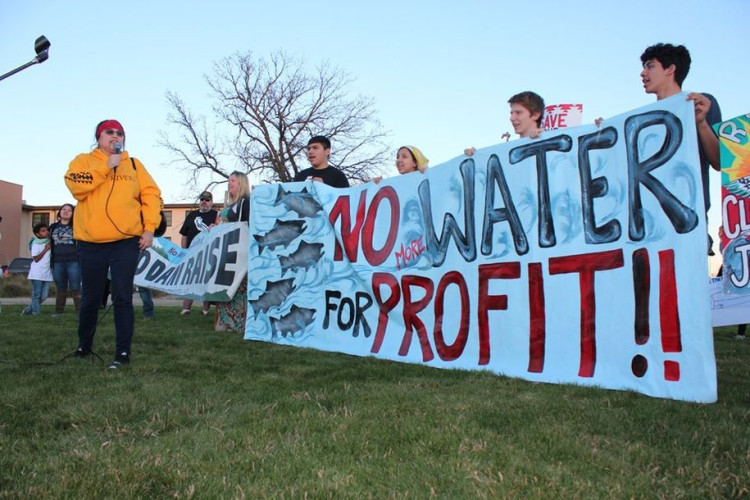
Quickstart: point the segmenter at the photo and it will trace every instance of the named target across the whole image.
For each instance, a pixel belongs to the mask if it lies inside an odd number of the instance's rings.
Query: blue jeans
[[[154,317],[154,304],[151,291],[150,289],[138,286],[138,290],[143,306],[143,313],[144,317]]]
[[[57,290],[61,292],[72,291],[77,291],[81,289],[81,275],[80,266],[78,261],[72,261],[68,262],[59,262],[53,263],[52,269],[54,281],[56,285]]]
[[[33,314],[40,314],[41,304],[47,299],[50,286],[50,281],[45,281],[32,279],[30,281],[32,285],[32,293],[31,302],[26,310],[30,311]]]
[[[96,331],[100,307],[108,272],[111,271],[111,282],[116,338],[116,353],[130,353],[131,344],[134,330],[134,312],[132,298],[133,279],[139,255],[138,238],[105,243],[78,242],[78,251],[82,280],[82,297],[78,327],[79,347],[85,350],[92,350],[94,335]]]

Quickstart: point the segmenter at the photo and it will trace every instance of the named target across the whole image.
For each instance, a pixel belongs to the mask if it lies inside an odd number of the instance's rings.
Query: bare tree
[[[215,99],[213,109],[221,124],[226,125],[232,136],[221,141],[209,136],[204,117],[196,118],[176,94],[168,92],[166,97],[171,109],[167,122],[180,128],[180,136],[176,140],[163,133],[160,144],[174,153],[175,160],[192,172],[194,183],[202,172],[210,172],[213,180],[218,175],[223,182],[234,168],[225,166],[220,160],[231,155],[248,175],[265,182],[289,182],[301,170],[307,168],[306,147],[308,139],[315,135],[325,135],[333,142],[330,164],[342,169],[352,181],[365,181],[382,170],[390,147],[386,142],[387,137],[376,116],[373,99],[362,96],[348,97],[347,88],[352,81],[343,71],[324,63],[313,72],[308,72],[303,62],[282,52],[274,53],[267,59],[249,53],[232,55],[214,64],[214,75],[206,78]]]
[[[229,174],[224,171],[220,165],[221,157],[226,156],[214,137],[209,137],[204,117],[195,117],[187,108],[184,102],[175,93],[167,92],[166,97],[171,109],[166,122],[176,126],[180,131],[178,142],[173,142],[166,133],[161,132],[161,139],[159,143],[171,151],[175,158],[172,162],[183,165],[184,169],[190,173],[188,184],[196,185],[200,180],[201,174],[207,171],[212,180],[206,188],[225,182]],[[214,174],[218,174],[220,180],[214,181]]]

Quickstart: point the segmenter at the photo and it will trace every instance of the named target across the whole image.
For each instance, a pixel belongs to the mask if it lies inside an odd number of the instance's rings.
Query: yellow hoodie
[[[160,222],[161,198],[160,190],[141,162],[134,158],[136,166],[135,171],[126,150],[122,152],[122,160],[116,170],[112,170],[107,166],[108,155],[96,147],[91,153],[83,153],[73,159],[65,175],[65,184],[78,202],[74,214],[74,239],[95,243],[105,243],[141,236],[144,230],[153,232]]]

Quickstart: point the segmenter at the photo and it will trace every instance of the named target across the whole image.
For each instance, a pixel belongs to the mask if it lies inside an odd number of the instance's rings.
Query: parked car
[[[28,274],[32,262],[32,258],[25,258],[19,257],[13,259],[7,267],[5,271],[6,274]]]

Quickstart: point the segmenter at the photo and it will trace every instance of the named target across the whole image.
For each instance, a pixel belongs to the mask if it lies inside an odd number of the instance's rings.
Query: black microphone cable
[[[123,235],[138,238],[141,236],[123,232],[118,226],[112,218],[109,212],[109,206],[111,197],[113,193],[116,181],[117,175],[117,168],[119,167],[114,167],[112,174],[112,184],[105,203],[105,214],[111,223],[115,228],[119,232]],[[122,143],[117,142],[114,146],[114,150],[115,154],[120,154],[122,151]]]

